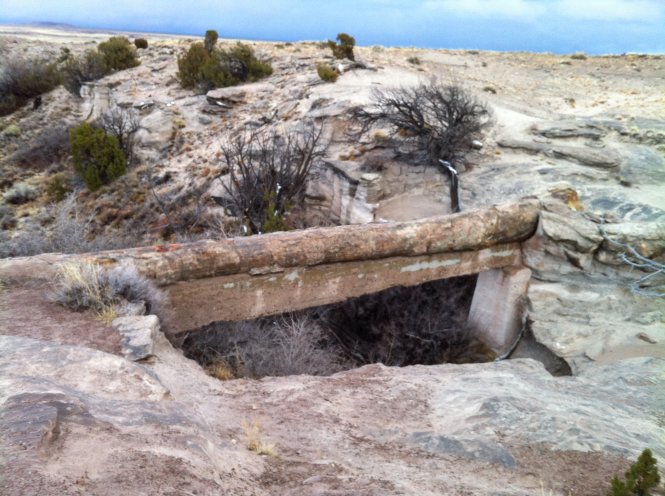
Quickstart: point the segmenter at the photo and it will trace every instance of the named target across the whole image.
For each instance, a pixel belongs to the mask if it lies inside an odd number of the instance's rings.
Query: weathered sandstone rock
[[[117,329],[121,336],[122,354],[130,360],[135,361],[145,359],[153,354],[154,342],[156,335],[159,331],[159,321],[157,317],[153,315],[139,315],[135,316],[126,316],[115,319],[112,323],[113,327]]]
[[[605,488],[611,476],[627,467],[623,457],[634,458],[644,446],[650,446],[658,458],[665,456],[661,424],[665,360],[638,358],[606,366],[592,365],[577,377],[553,378],[537,363],[530,360],[506,361],[494,364],[423,366],[395,368],[374,365],[324,378],[306,376],[221,382],[205,376],[202,370],[159,338],[154,365],[141,366],[94,350],[13,337],[0,337],[0,430],[0,451],[5,462],[0,466],[0,490],[8,494],[138,494],[137,489],[163,495],[176,489],[191,493],[286,494],[338,493],[343,495],[399,493],[430,496],[445,494],[524,496],[538,494],[542,485],[556,493],[591,494],[591,489]],[[261,457],[247,450],[241,423],[260,421],[263,427],[262,442],[274,443],[278,456]]]

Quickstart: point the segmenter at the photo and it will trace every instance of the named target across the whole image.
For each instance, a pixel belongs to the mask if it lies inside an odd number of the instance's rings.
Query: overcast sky
[[[340,30],[354,35],[361,46],[374,44],[446,48],[472,48],[496,50],[522,50],[567,53],[582,51],[590,53],[665,52],[665,0],[326,0],[194,0],[190,2],[177,0],[0,0],[0,23],[57,22],[73,24],[77,26],[190,34],[201,34],[207,29],[215,29],[224,37],[289,41],[333,38]]]

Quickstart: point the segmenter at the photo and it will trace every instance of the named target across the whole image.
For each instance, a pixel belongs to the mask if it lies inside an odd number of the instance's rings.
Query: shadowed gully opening
[[[242,322],[219,322],[187,333],[182,342],[182,348],[187,356],[197,361],[213,375],[223,379],[304,374],[325,375],[373,363],[396,366],[483,362],[495,359],[495,354],[477,338],[467,322],[477,280],[477,274],[425,283],[417,286],[392,288],[376,293],[350,299],[345,302],[308,309],[304,311]]]

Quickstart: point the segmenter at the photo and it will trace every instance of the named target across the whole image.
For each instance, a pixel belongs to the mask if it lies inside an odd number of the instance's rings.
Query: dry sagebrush
[[[164,313],[166,298],[165,293],[158,289],[151,281],[140,275],[134,266],[120,266],[109,269],[105,269],[90,263],[72,263],[61,265],[53,288],[52,297],[53,301],[77,311],[81,311],[90,309],[101,314],[123,301],[134,302],[143,302],[148,313],[157,315],[162,321],[165,317]]]
[[[204,330],[194,331],[185,338],[182,347],[186,355],[204,365],[209,374],[224,380],[240,377],[260,378],[267,376],[281,376],[305,374],[312,375],[329,375],[348,368],[342,357],[341,349],[329,340],[320,326],[304,315],[300,314],[235,323],[221,323],[213,324]]]

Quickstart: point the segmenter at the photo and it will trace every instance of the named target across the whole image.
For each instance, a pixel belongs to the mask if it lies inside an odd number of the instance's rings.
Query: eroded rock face
[[[140,127],[135,136],[137,151],[143,160],[157,160],[169,148],[174,132],[174,115],[167,109],[156,109],[140,120]]]
[[[264,495],[330,493],[344,494],[489,494],[518,495],[536,494],[542,485],[556,493],[593,494],[626,466],[624,457],[633,458],[645,446],[650,445],[658,458],[664,456],[659,418],[662,402],[664,360],[640,358],[605,366],[593,365],[577,377],[553,378],[536,361],[518,360],[489,364],[394,368],[374,365],[324,378],[298,377],[220,382],[206,376],[196,364],[184,358],[163,339],[157,339],[155,363],[142,366],[94,350],[15,337],[0,337],[1,357],[0,424],[3,434],[0,446],[3,455],[0,488],[8,494],[135,494],[140,487],[155,495],[174,491]],[[241,423],[257,420],[263,425],[262,442],[274,444],[278,457],[261,457],[247,450]]]
[[[662,258],[665,235],[662,223],[632,223],[607,224],[559,204],[545,205],[554,211],[542,211],[537,235],[523,245],[524,262],[535,274],[528,291],[533,335],[538,341],[568,362],[576,373],[596,362],[607,363],[634,356],[652,356],[665,357],[665,314],[662,299],[640,295],[631,290],[632,283],[646,274],[623,262],[620,255],[627,252],[626,246],[631,246],[645,257]]]

